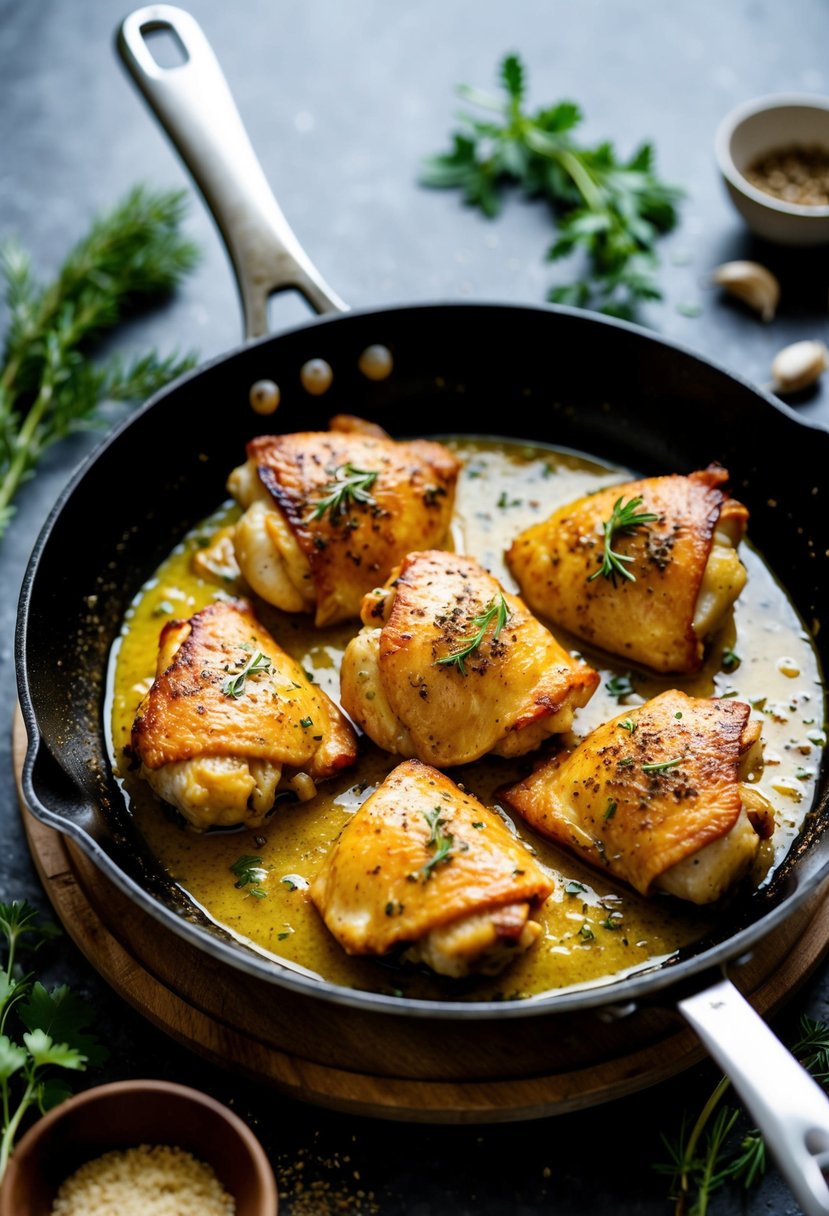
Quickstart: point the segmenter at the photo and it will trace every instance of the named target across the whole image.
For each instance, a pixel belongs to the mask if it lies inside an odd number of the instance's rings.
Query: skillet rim
[[[39,728],[30,689],[27,656],[29,608],[41,561],[56,523],[80,483],[109,448],[145,414],[162,407],[165,400],[184,386],[253,349],[309,330],[392,313],[500,311],[565,316],[583,325],[619,330],[736,383],[789,423],[812,433],[829,436],[829,428],[803,418],[772,393],[695,350],[631,322],[567,306],[484,300],[399,303],[313,317],[298,325],[246,342],[210,359],[157,392],[106,434],[76,469],[50,511],[33,548],[21,586],[15,634],[15,659],[19,700],[28,738],[21,781],[26,808],[39,820],[70,838],[117,887],[155,920],[221,962],[275,986],[287,988],[303,996],[374,1013],[464,1021],[538,1016],[602,1008],[624,1010],[670,988],[681,988],[697,977],[694,990],[703,988],[706,975],[745,955],[801,906],[829,876],[829,857],[780,899],[779,903],[722,941],[676,962],[656,963],[621,979],[611,979],[573,990],[556,991],[516,1001],[431,1001],[352,989],[291,971],[252,950],[222,939],[177,914],[117,866],[85,829],[44,805],[35,791],[33,774],[41,746],[53,754]],[[817,812],[821,792],[818,787],[807,819]]]

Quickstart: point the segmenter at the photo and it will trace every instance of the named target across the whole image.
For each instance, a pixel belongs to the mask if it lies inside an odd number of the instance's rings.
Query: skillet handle
[[[299,291],[317,313],[347,310],[347,305],[328,287],[301,247],[273,195],[254,152],[218,62],[200,26],[190,14],[174,6],[160,4],[136,10],[123,20],[117,35],[117,51],[199,187],[221,233],[232,262],[242,302],[246,339],[257,338],[268,333],[267,303],[271,294],[291,287]],[[174,67],[160,67],[151,53],[145,36],[162,30],[176,39],[187,60]]]
[[[829,1171],[829,1098],[774,1034],[729,980],[725,979],[678,1003],[678,1008],[732,1082],[755,1121],[779,1167],[806,1216],[827,1216],[829,1212],[829,1187],[825,1176]]]

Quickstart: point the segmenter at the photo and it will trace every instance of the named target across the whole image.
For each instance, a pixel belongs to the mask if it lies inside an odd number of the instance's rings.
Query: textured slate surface
[[[551,232],[544,207],[514,201],[494,225],[461,206],[453,194],[422,190],[415,184],[419,157],[444,147],[458,81],[489,86],[499,57],[514,48],[526,61],[534,103],[571,95],[587,110],[587,134],[612,137],[624,151],[646,137],[655,139],[661,173],[689,190],[680,229],[662,245],[666,299],[647,314],[654,328],[763,385],[775,350],[801,337],[827,337],[828,255],[764,249],[747,234],[726,199],[713,163],[712,136],[720,116],[741,100],[771,91],[829,91],[826,55],[829,19],[823,0],[743,0],[653,5],[644,0],[526,0],[519,6],[484,0],[388,5],[375,0],[245,0],[231,7],[216,0],[194,0],[190,7],[214,44],[265,170],[298,236],[331,284],[354,306],[437,299],[541,301],[559,271],[542,260]],[[716,1075],[707,1067],[646,1095],[565,1120],[487,1129],[413,1129],[322,1114],[245,1085],[183,1052],[126,1008],[66,943],[48,961],[53,978],[66,980],[93,999],[114,1056],[103,1078],[159,1075],[198,1085],[231,1102],[260,1132],[286,1189],[283,1211],[300,1210],[291,1164],[303,1159],[305,1180],[330,1183],[328,1211],[334,1195],[370,1211],[357,1193],[371,1191],[383,1215],[437,1213],[611,1213],[640,1216],[667,1212],[664,1181],[647,1167],[663,1155],[658,1132],[686,1105],[697,1105]],[[15,233],[32,250],[38,270],[49,274],[94,210],[109,205],[139,178],[157,185],[188,185],[184,172],[122,71],[111,46],[115,27],[127,9],[111,0],[0,2],[0,234]],[[13,699],[12,640],[18,589],[32,545],[53,501],[94,438],[84,435],[53,451],[19,498],[19,512],[0,554],[0,653],[7,692],[0,708],[3,847],[0,851],[0,897],[44,902],[17,824],[8,742]],[[132,323],[125,345],[195,348],[208,358],[239,342],[240,322],[235,289],[212,223],[195,200],[188,228],[204,249],[203,264],[165,312]],[[754,256],[778,271],[784,287],[780,315],[771,327],[717,296],[705,281],[714,264],[737,256]],[[741,1208],[752,1215],[797,1211],[774,1171]],[[825,969],[782,1019],[783,1031],[803,1012],[827,1016],[829,973]],[[803,416],[829,425],[829,384],[795,404]],[[276,324],[301,319],[303,306],[292,298],[277,303]],[[738,1210],[740,1198],[718,1197],[714,1213]]]

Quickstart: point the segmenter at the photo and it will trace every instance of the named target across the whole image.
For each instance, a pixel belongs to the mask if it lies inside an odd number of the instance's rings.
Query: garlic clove
[[[812,340],[803,340],[790,345],[778,352],[773,361],[771,367],[774,391],[788,393],[796,392],[809,386],[815,382],[829,365],[829,352],[823,342]]]
[[[752,261],[738,260],[722,264],[715,269],[712,276],[715,283],[759,313],[765,322],[771,321],[775,314],[780,296],[780,288],[779,281],[765,266]]]

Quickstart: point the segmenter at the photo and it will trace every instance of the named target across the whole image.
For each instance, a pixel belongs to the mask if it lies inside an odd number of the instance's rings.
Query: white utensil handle
[[[760,1130],[769,1149],[806,1216],[829,1216],[829,1189],[824,1172],[829,1172],[829,1097],[787,1049],[729,980],[724,980],[678,1003],[679,1010],[696,1031],[707,1049],[728,1076]]]
[[[344,311],[347,307],[328,286],[303,251],[275,199],[251,145],[218,62],[200,26],[190,14],[172,5],[153,5],[132,12],[120,25],[117,42],[120,55],[198,186],[219,227],[232,262],[241,296],[246,338],[260,337],[268,332],[267,305],[270,295],[287,288],[296,288],[317,312]],[[145,35],[164,30],[179,42],[187,61],[172,67],[160,67],[151,52]]]

